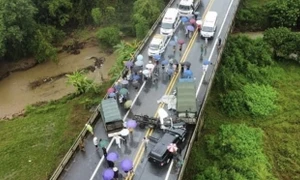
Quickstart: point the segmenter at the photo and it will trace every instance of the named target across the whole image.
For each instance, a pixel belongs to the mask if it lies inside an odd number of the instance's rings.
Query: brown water
[[[93,64],[95,62],[92,60],[85,60],[89,57],[94,56],[99,57],[104,56],[106,57],[106,61],[103,66],[102,71],[104,78],[107,78],[108,71],[114,63],[115,59],[114,55],[109,55],[109,56],[99,52],[99,48],[95,46],[93,47],[87,47],[82,50],[80,54],[74,55],[63,53],[59,54],[59,62],[60,63],[56,64],[50,61],[39,65],[26,71],[12,73],[10,76],[0,81],[0,119],[6,116],[10,116],[21,111],[28,105],[43,101],[55,100],[60,98],[70,93],[75,91],[74,87],[66,84],[67,78],[63,77],[55,81],[49,82],[42,85],[33,90],[29,88],[29,83],[39,79],[54,76],[66,72],[70,72],[75,71],[78,69],[86,67]],[[90,73],[87,75],[90,79],[94,79],[96,82],[100,82],[100,77],[97,69],[94,73]]]

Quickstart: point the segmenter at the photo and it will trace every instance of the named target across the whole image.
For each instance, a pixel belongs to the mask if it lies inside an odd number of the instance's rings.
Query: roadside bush
[[[73,85],[76,89],[76,94],[81,94],[86,93],[91,91],[93,92],[97,92],[97,87],[95,83],[91,80],[86,77],[82,72],[77,71],[72,74],[66,75],[68,79],[67,84]]]
[[[116,27],[107,27],[100,29],[97,33],[98,41],[99,39],[100,43],[108,47],[112,47],[119,43],[120,41],[120,30]]]
[[[230,91],[226,94],[224,94],[220,95],[220,98],[221,106],[224,112],[225,113],[230,116],[232,117],[235,116],[239,116],[244,115],[248,112],[247,111],[244,98],[244,93],[241,91]]]
[[[100,8],[93,8],[91,11],[91,15],[93,19],[93,21],[96,25],[100,25],[102,23],[103,19],[102,13]]]
[[[245,102],[248,108],[250,113],[255,116],[266,116],[270,114],[275,111],[277,107],[275,103],[277,97],[277,93],[271,86],[267,85],[248,84],[243,87],[243,89]]]

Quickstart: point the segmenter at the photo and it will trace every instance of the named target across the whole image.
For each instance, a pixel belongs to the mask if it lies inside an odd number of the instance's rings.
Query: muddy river
[[[32,104],[43,101],[55,100],[75,91],[75,89],[70,85],[66,85],[67,78],[64,77],[54,81],[48,82],[34,89],[29,88],[29,83],[40,79],[54,76],[62,73],[71,72],[94,64],[94,60],[85,60],[89,57],[93,56],[100,57],[105,56],[106,60],[103,66],[102,71],[104,78],[107,78],[108,71],[113,64],[115,60],[114,55],[108,55],[99,52],[99,48],[96,46],[88,46],[82,49],[80,54],[75,55],[64,53],[59,54],[59,62],[60,63],[56,64],[50,61],[36,66],[28,70],[19,72],[12,73],[10,76],[0,81],[0,119],[22,111],[26,106]],[[96,70],[93,74],[90,72],[87,76],[91,79],[93,79],[97,82],[101,82],[99,74]]]

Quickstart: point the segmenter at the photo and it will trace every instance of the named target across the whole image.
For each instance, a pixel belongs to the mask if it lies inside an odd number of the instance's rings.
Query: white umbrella
[[[129,130],[128,129],[124,129],[119,132],[121,136],[125,136],[129,135]]]
[[[147,64],[146,67],[148,69],[153,69],[155,65],[153,64]]]
[[[135,65],[138,66],[143,66],[144,62],[140,60],[139,60],[135,62]]]
[[[172,143],[168,145],[167,148],[169,152],[173,153],[177,151],[178,149],[177,145],[173,143]]]
[[[145,76],[150,74],[150,71],[147,69],[143,70],[142,72]]]
[[[196,23],[198,25],[202,25],[202,20],[197,20]]]

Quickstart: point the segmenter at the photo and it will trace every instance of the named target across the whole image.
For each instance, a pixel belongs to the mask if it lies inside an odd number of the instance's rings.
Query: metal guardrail
[[[87,129],[84,127],[78,136],[73,144],[64,157],[54,172],[51,177],[50,180],[57,180],[64,169],[73,155],[74,155],[74,153],[78,148],[78,146],[80,142],[85,136],[87,132]],[[175,0],[170,0],[169,2],[164,9],[151,28],[148,32],[144,39],[141,41],[139,46],[136,50],[131,61],[134,61],[135,57],[140,53],[149,39],[152,35],[155,30],[162,19],[167,9],[171,7]],[[99,104],[87,122],[87,123],[92,124],[97,120],[97,117],[99,117],[99,113],[97,109],[100,107],[100,104]],[[122,69],[124,70],[120,73],[120,77],[121,77],[125,69]],[[108,96],[106,95],[103,97],[105,98]]]
[[[211,79],[209,82],[207,90],[206,90],[204,99],[203,103],[200,107],[197,124],[196,125],[195,129],[189,142],[187,150],[184,157],[184,161],[182,166],[180,170],[180,172],[178,176],[178,180],[183,180],[184,173],[187,165],[193,144],[196,138],[197,135],[198,137],[198,129],[200,134],[204,124],[204,119],[202,116],[204,109],[205,109],[206,101],[208,97],[212,85],[213,79],[214,81],[216,71],[219,65],[225,45],[225,44],[227,41],[228,36],[234,22],[234,18],[231,22],[229,27],[226,33],[225,34],[225,39],[222,41],[224,42],[223,45],[220,50],[217,59],[217,64],[216,62],[213,71],[211,75]],[[235,10],[233,17],[236,15],[239,4],[240,4],[240,0],[239,0],[238,4]]]

